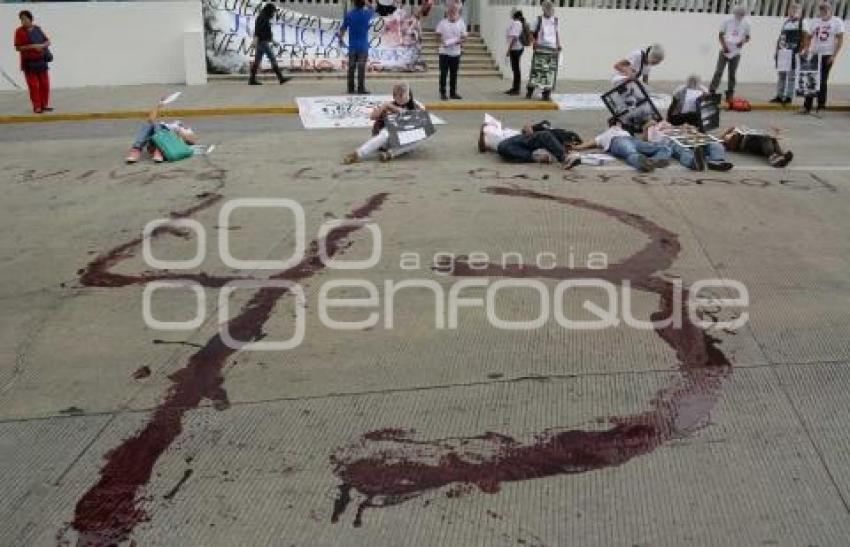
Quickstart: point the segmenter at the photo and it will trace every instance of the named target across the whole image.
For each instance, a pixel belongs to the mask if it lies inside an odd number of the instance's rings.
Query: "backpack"
[[[751,104],[746,99],[740,98],[732,98],[729,102],[729,109],[733,111],[748,112],[752,110]]]
[[[157,128],[154,133],[151,139],[153,143],[162,154],[165,160],[172,162],[179,161],[187,158],[193,156],[194,152],[176,133],[168,129],[162,128]]]
[[[527,23],[523,21],[522,24],[522,29],[521,33],[519,37],[519,42],[525,47],[531,46],[533,41],[533,37],[530,29]]]

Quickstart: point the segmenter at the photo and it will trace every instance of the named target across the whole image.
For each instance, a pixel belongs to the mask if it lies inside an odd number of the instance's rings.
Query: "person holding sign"
[[[803,35],[803,22],[800,12],[800,6],[796,2],[788,5],[787,17],[783,23],[776,45],[774,57],[778,76],[776,96],[768,102],[785,105],[791,103],[794,93],[794,77],[796,65],[796,56],[799,52],[802,45]]]
[[[728,78],[726,96],[726,101],[731,102],[734,97],[734,91],[736,83],[736,74],[740,62],[742,47],[751,39],[751,31],[749,22],[745,19],[747,12],[747,8],[740,4],[733,7],[733,17],[725,22],[721,27],[719,37],[721,48],[716,67],[710,86],[710,91],[713,95],[719,86],[725,69],[728,64]]]
[[[543,13],[538,17],[533,32],[533,56],[527,89],[526,98],[531,99],[536,88],[541,88],[543,101],[548,101],[557,81],[558,63],[561,47],[558,18],[554,14],[554,6],[550,0],[542,0],[541,5]]]
[[[457,93],[457,82],[463,43],[467,37],[467,30],[465,22],[460,16],[460,8],[454,3],[447,6],[446,17],[439,22],[436,28],[436,32],[441,38],[441,44],[439,48],[439,67],[440,71],[439,82],[439,89],[442,100],[454,99],[459,100],[463,98]],[[446,83],[448,77],[450,94],[446,95]]]
[[[692,75],[687,78],[686,84],[679,86],[673,93],[671,104],[668,110],[667,117],[667,121],[675,126],[687,124],[697,127],[701,126],[698,104],[699,99],[709,92],[701,83],[701,78],[697,75]]]
[[[833,7],[827,2],[822,2],[818,8],[819,17],[810,20],[805,33],[805,46],[799,55],[804,56],[821,55],[820,70],[820,87],[817,96],[817,113],[825,108],[827,99],[828,80],[830,72],[835,60],[843,45],[843,40],[845,29],[843,21],[839,18],[833,15]],[[814,100],[814,96],[806,96],[802,113],[807,115],[811,112]]]
[[[260,11],[260,13],[255,22],[254,31],[253,46],[255,49],[255,56],[250,71],[249,85],[262,85],[256,77],[264,56],[268,58],[271,65],[272,69],[277,76],[280,84],[283,84],[292,79],[283,75],[277,63],[276,56],[272,50],[272,45],[277,43],[274,40],[271,27],[271,20],[276,13],[276,8],[274,4],[268,3]]]
[[[393,86],[393,100],[374,109],[370,114],[370,118],[374,123],[372,131],[373,137],[367,141],[356,150],[343,157],[343,164],[351,164],[377,156],[383,162],[389,161],[412,150],[422,143],[424,139],[408,144],[402,145],[394,149],[389,149],[390,139],[390,134],[386,126],[387,116],[407,111],[425,110],[423,105],[414,100],[408,84],[400,83]]]
[[[618,85],[630,81],[641,81],[648,85],[650,72],[653,66],[660,64],[665,59],[665,52],[661,45],[656,43],[644,49],[637,49],[630,52],[625,59],[620,60],[614,65],[615,73],[611,80],[614,85]]]
[[[355,0],[355,8],[346,13],[339,31],[339,39],[342,44],[346,32],[349,32],[348,56],[347,90],[349,94],[369,94],[365,87],[365,77],[369,54],[369,31],[371,22],[376,13],[366,0]],[[357,88],[355,92],[355,70],[357,74]]]

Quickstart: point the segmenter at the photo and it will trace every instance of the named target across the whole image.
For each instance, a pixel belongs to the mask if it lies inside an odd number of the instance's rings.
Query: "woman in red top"
[[[22,25],[15,31],[14,46],[21,56],[21,69],[24,73],[33,107],[35,113],[49,112],[53,110],[49,106],[49,85],[48,66],[50,41],[40,28],[33,24],[33,14],[27,10],[23,10],[18,14]]]

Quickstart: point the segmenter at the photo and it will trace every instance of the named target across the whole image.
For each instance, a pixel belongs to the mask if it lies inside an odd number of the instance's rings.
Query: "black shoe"
[[[792,103],[792,98],[790,97],[785,97],[787,98],[783,98],[782,102],[783,106],[787,105]]]
[[[442,93],[440,94],[441,100],[446,101],[449,99],[447,94],[446,93]]]
[[[278,78],[279,80],[279,84],[282,85],[292,80],[292,77],[284,76],[280,76]]]
[[[347,92],[348,95],[352,95],[356,94],[356,93],[353,89],[349,89]]]
[[[728,171],[733,168],[733,164],[727,161],[711,161],[707,163],[708,170],[721,171]]]
[[[55,110],[51,107],[45,107],[41,110],[44,112],[52,112]]]
[[[699,146],[694,149],[693,153],[694,155],[693,166],[693,170],[698,171],[705,171],[706,167],[705,151],[704,151],[703,147]]]
[[[520,94],[520,91],[515,89],[511,89],[506,91],[505,92],[506,95],[515,96]]]
[[[458,100],[462,100],[462,97],[456,93],[452,93],[450,96],[451,99]]]
[[[666,159],[656,159],[648,158],[648,163],[654,168],[664,168],[669,166],[670,162]]]
[[[262,85],[262,83],[255,78],[253,76],[250,80],[249,78],[249,85]]]
[[[783,102],[783,98],[779,96],[777,96],[768,101],[770,103],[778,104],[782,104]]]
[[[370,91],[363,89],[362,90],[358,90],[357,93],[359,95],[370,95],[371,93]]]
[[[533,95],[534,91],[534,89],[532,88],[528,88],[526,94],[526,99],[531,99]]]

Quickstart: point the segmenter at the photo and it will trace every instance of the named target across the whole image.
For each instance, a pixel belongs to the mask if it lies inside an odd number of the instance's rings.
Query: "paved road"
[[[736,169],[727,174],[695,174],[676,167],[641,177],[619,165],[563,173],[552,166],[512,166],[475,151],[476,113],[445,113],[448,123],[426,147],[392,164],[339,165],[339,156],[363,138],[365,131],[302,131],[295,116],[197,119],[193,125],[217,149],[211,156],[173,165],[122,166],[120,160],[134,127],[131,122],[6,126],[0,137],[2,208],[0,355],[0,544],[5,545],[271,545],[844,545],[850,536],[848,436],[850,377],[850,243],[850,164],[844,143],[850,115],[840,114],[821,120],[758,113],[724,120],[783,127],[797,157],[789,170],[774,170],[750,158],[734,158]],[[363,271],[331,269],[315,259],[269,271],[231,267],[222,261],[217,243],[224,233],[236,258],[272,260],[292,254],[298,244],[290,212],[236,210],[227,226],[218,215],[228,200],[257,197],[294,199],[305,209],[307,254],[323,221],[370,217],[381,231],[379,263]],[[605,280],[620,302],[630,297],[631,314],[644,322],[693,308],[674,299],[678,279],[687,287],[707,278],[741,281],[749,291],[749,306],[706,309],[707,316],[729,321],[748,311],[748,324],[732,329],[703,328],[685,315],[681,324],[650,330],[626,326],[591,331],[566,328],[555,319],[560,308],[568,318],[594,320],[581,302],[609,303],[599,288],[571,290],[557,306],[557,287],[576,277]],[[171,215],[198,221],[207,237],[205,259],[192,270],[158,270],[145,264],[139,236],[146,222]],[[286,351],[233,351],[221,339],[218,316],[221,285],[246,278],[297,282],[307,297],[303,314],[291,287],[243,288],[233,294],[225,324],[238,339],[271,342],[288,338],[303,315],[305,336],[299,347]],[[321,292],[347,279],[361,284],[330,290],[331,297],[366,298],[372,286],[381,305],[373,309],[332,309],[329,316],[339,321],[379,320],[350,331],[331,330],[318,312]],[[203,320],[199,327],[182,333],[153,330],[141,317],[145,288],[175,278],[194,282],[205,297],[205,313],[196,314],[197,295],[189,288],[156,290],[149,300],[159,321]],[[328,252],[341,260],[368,260],[376,235],[360,225],[331,231]],[[160,260],[184,260],[197,251],[197,235],[174,229],[155,232],[150,248]],[[554,120],[589,137],[605,118],[594,113],[552,113]],[[506,331],[492,326],[486,311],[504,320],[528,320],[548,310],[549,320],[532,331]],[[461,308],[451,329],[452,290],[482,303]],[[388,282],[423,283],[424,287],[400,289],[387,308]],[[503,118],[517,126],[528,116],[514,111]],[[732,289],[712,289],[715,298],[734,296]],[[507,279],[526,283],[525,288],[504,288]],[[591,264],[603,252],[608,264]]]

